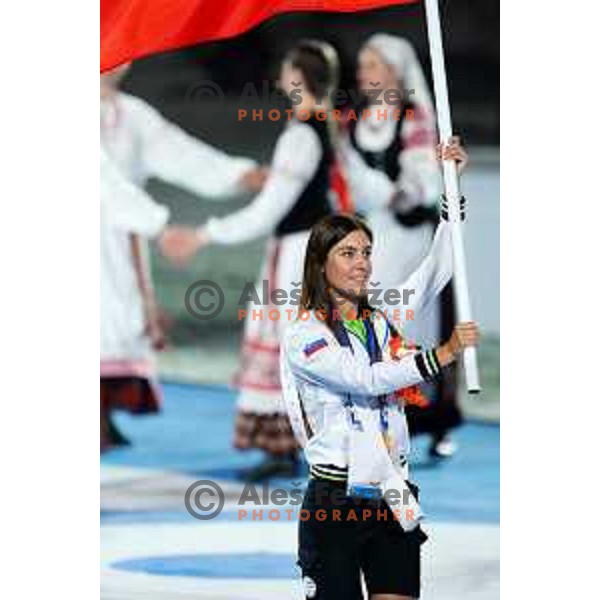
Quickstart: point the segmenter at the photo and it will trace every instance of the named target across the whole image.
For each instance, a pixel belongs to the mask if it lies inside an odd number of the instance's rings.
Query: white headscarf
[[[393,69],[408,94],[411,90],[415,91],[407,97],[415,104],[433,110],[433,104],[429,88],[417,55],[411,43],[403,38],[383,33],[379,33],[370,37],[363,46],[363,49],[368,48],[372,49],[379,53],[386,64]]]

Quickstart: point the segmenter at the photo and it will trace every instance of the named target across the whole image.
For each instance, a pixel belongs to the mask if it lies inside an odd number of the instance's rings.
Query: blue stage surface
[[[117,416],[118,424],[132,441],[132,446],[114,451],[102,456],[102,464],[149,468],[179,472],[199,478],[238,481],[243,482],[242,472],[260,462],[262,455],[259,451],[239,452],[232,450],[231,442],[235,403],[235,393],[225,387],[208,387],[167,383],[164,387],[163,413],[157,415],[134,417],[124,414]],[[422,437],[416,439],[413,446],[411,476],[421,487],[424,508],[431,520],[478,522],[499,522],[499,425],[468,423],[456,431],[455,439],[460,446],[456,456],[442,464],[429,462],[426,451],[427,439]],[[287,486],[291,481],[278,479],[273,481],[274,486]],[[111,518],[107,512],[102,518]]]

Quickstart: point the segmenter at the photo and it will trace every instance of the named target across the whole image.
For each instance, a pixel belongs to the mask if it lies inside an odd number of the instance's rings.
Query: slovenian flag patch
[[[320,350],[328,346],[327,341],[323,338],[314,341],[305,346],[303,351],[305,356],[308,358],[310,357]]]

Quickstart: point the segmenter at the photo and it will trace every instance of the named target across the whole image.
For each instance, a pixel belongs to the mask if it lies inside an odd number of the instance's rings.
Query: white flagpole
[[[457,169],[454,161],[442,161],[445,194],[448,200],[448,211],[452,235],[454,267],[454,278],[453,283],[459,321],[471,321],[472,317],[468,286],[465,255],[459,204],[461,197]],[[452,138],[452,129],[447,84],[438,0],[425,0],[426,16],[433,76],[435,100],[440,141],[445,144]],[[464,350],[464,364],[467,389],[469,393],[478,393],[480,388],[476,349],[472,347]]]

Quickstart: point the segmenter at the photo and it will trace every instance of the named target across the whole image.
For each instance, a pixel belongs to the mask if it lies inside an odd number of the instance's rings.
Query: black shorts
[[[419,527],[409,533],[404,531],[385,502],[344,498],[346,483],[329,482],[310,480],[304,500],[299,525],[299,547],[298,564],[301,568],[305,598],[313,600],[362,600],[361,572],[364,576],[369,594],[396,594],[418,598],[420,594],[420,546],[428,538]],[[419,490],[410,483],[416,496]]]

